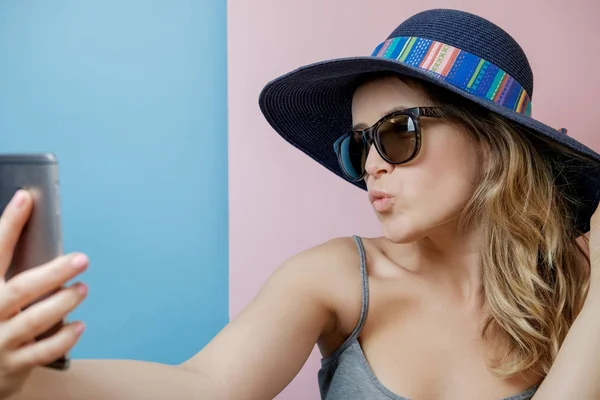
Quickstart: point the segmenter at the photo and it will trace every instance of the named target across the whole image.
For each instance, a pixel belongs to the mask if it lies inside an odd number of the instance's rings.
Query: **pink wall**
[[[367,55],[405,18],[426,8],[445,7],[457,8],[476,13],[494,21],[514,36],[528,54],[535,76],[533,116],[555,127],[567,127],[570,134],[600,150],[600,138],[597,131],[599,80],[596,69],[600,62],[600,31],[597,20],[600,10],[598,0],[507,0],[500,2],[484,2],[476,0],[412,1],[369,0],[228,0],[229,105],[230,281],[230,313],[232,318],[248,303],[271,272],[285,259],[294,253],[335,236],[379,234],[379,228],[364,194],[311,161],[279,138],[264,120],[257,106],[258,93],[267,81],[300,65],[326,58],[351,55]],[[318,399],[316,376],[319,360],[316,350],[301,373],[278,398],[287,400]]]

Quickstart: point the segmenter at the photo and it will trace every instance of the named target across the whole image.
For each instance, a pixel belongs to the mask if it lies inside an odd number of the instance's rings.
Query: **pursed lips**
[[[373,206],[373,207],[377,212],[382,213],[392,208],[393,202],[393,196],[386,192],[378,190],[369,190],[369,199]]]

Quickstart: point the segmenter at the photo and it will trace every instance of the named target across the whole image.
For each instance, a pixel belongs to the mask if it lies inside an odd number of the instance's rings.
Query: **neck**
[[[483,303],[483,293],[481,267],[481,233],[477,228],[464,232],[459,231],[455,225],[441,227],[427,236],[413,243],[414,271],[428,280],[441,290],[445,291],[462,303],[466,303],[475,307],[480,307]]]

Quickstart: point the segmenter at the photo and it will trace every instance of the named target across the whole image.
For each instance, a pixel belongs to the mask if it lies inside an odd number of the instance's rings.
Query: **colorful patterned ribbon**
[[[482,58],[468,52],[446,44],[428,39],[413,37],[398,37],[387,40],[379,45],[374,51],[372,56],[393,59],[434,74],[441,79],[457,87],[481,98],[486,99],[527,116],[531,116],[531,103],[530,96],[524,89],[518,81],[494,64]]]

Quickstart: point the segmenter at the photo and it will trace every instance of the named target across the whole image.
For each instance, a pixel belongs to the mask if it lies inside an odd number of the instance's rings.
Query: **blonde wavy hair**
[[[506,344],[506,354],[489,368],[499,375],[506,378],[525,373],[534,373],[545,376],[553,363],[565,337],[582,307],[588,291],[590,266],[589,259],[580,242],[588,240],[576,228],[571,210],[577,200],[570,195],[570,186],[563,173],[574,164],[569,162],[578,156],[494,113],[450,92],[424,82],[399,77],[405,84],[422,89],[435,104],[444,106],[440,117],[464,127],[478,148],[482,167],[475,185],[474,193],[459,217],[463,229],[476,224],[483,233],[484,246],[481,254],[483,285],[488,317],[482,332],[482,337],[500,334]]]

